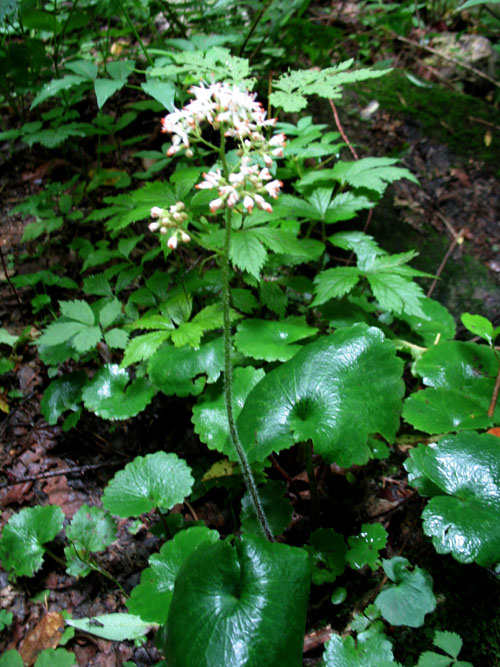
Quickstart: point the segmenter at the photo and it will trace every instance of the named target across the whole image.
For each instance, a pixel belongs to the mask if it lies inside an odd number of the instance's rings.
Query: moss
[[[367,103],[372,99],[376,99],[382,108],[397,114],[409,114],[420,124],[425,133],[440,142],[448,145],[453,152],[497,165],[500,158],[500,141],[494,139],[489,147],[485,147],[484,138],[488,127],[487,122],[498,127],[498,110],[491,104],[477,97],[454,91],[437,84],[427,88],[417,86],[409,81],[404,72],[396,69],[380,79],[368,81],[357,89],[362,101]],[[484,124],[470,118],[485,120]]]

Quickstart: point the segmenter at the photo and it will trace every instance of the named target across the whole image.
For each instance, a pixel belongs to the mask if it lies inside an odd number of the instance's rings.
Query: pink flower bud
[[[244,207],[248,210],[249,213],[251,213],[254,207],[254,201],[251,196],[247,195],[244,198],[243,203]]]
[[[161,226],[159,222],[152,222],[154,223],[150,223],[149,228],[151,232],[154,232],[161,228],[159,227]]]
[[[178,242],[177,236],[173,235],[168,239],[167,244],[170,249],[174,250],[177,248]]]
[[[217,198],[213,200],[209,203],[209,205],[210,211],[213,213],[223,206],[223,202],[224,203],[222,198]]]

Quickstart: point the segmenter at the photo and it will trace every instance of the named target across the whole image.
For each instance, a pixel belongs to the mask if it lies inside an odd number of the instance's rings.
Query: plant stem
[[[305,462],[309,482],[311,505],[311,515],[313,527],[317,527],[319,523],[319,509],[318,492],[312,457],[312,451],[313,447],[311,441],[304,444]]]
[[[135,26],[131,20],[129,15],[126,9],[121,0],[118,0],[118,3],[123,14],[127,22],[140,46],[150,67],[154,67],[154,64]]]
[[[497,375],[492,395],[488,411],[488,416],[493,417],[495,410],[500,390],[500,358],[499,360],[499,366]]]
[[[230,271],[229,258],[229,253],[231,234],[231,209],[228,207],[225,222],[225,239],[222,257],[222,289],[223,311],[224,357],[224,389],[225,403],[231,440],[237,454],[245,483],[250,495],[257,516],[268,541],[274,541],[273,535],[263,509],[262,504],[249,462],[238,435],[233,413],[232,379],[231,340],[230,305],[229,280]]]

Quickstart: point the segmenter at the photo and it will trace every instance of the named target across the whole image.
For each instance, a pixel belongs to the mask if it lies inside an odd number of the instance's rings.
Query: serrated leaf
[[[350,636],[343,638],[337,635],[332,635],[331,639],[325,644],[325,651],[323,655],[323,663],[324,667],[385,667],[391,665],[396,665],[393,657],[392,644],[383,633],[374,633],[363,637],[358,637],[356,641]]]
[[[257,319],[246,319],[238,325],[234,340],[236,348],[245,355],[267,361],[289,361],[303,346],[293,344],[300,340],[314,336],[318,330],[305,324],[296,324],[285,321],[273,321]]]
[[[359,535],[348,537],[348,544],[350,548],[346,556],[346,560],[352,568],[358,570],[367,564],[374,571],[378,568],[379,562],[379,550],[385,548],[388,536],[387,532],[379,522],[374,524],[363,524]]]
[[[433,642],[435,646],[439,648],[449,655],[456,659],[457,659],[462,648],[463,642],[461,638],[457,633],[445,631],[436,631]]]
[[[176,577],[184,561],[202,544],[213,544],[219,541],[218,533],[203,526],[189,528],[178,533],[170,540],[162,546],[158,554],[152,555],[149,559],[149,567],[142,571],[139,585],[132,589],[127,605],[130,613],[140,616],[143,620],[162,624],[166,623]]]
[[[64,515],[60,507],[49,505],[22,509],[11,517],[3,529],[0,541],[0,560],[4,569],[13,571],[16,576],[32,576],[42,566],[44,550],[43,544],[52,540],[62,528]]]
[[[261,303],[270,310],[278,315],[279,319],[284,318],[288,302],[288,296],[286,292],[282,290],[280,286],[276,282],[263,280],[259,286],[259,292]]]
[[[84,278],[83,283],[83,289],[85,293],[90,295],[107,296],[112,296],[113,292],[110,284],[108,279],[105,275],[101,273],[101,274],[92,275]]]
[[[192,410],[192,421],[194,425],[194,431],[207,446],[229,456],[233,460],[238,460],[233,446],[229,439],[229,428],[223,390],[219,387],[211,386],[205,390]],[[250,366],[243,368],[235,368],[233,376],[233,414],[236,420],[242,409],[245,401],[250,391],[265,375],[262,369],[257,370]]]
[[[121,315],[122,311],[122,304],[117,298],[113,298],[103,306],[99,312],[99,322],[102,327],[106,329],[114,323],[117,318]]]
[[[90,507],[84,503],[75,514],[66,530],[66,537],[80,550],[91,553],[102,551],[113,542],[116,537],[117,528],[114,520],[102,509],[98,507]]]
[[[91,308],[88,303],[82,300],[75,300],[73,301],[60,301],[59,304],[62,316],[67,317],[68,319],[77,321],[87,325],[87,326],[91,326],[95,324],[95,316]]]
[[[270,543],[256,535],[245,535],[232,546],[228,541],[200,545],[184,562],[177,576],[167,622],[165,653],[168,665],[198,665],[202,655],[206,665],[283,665],[283,651],[286,646],[286,667],[299,667],[302,663],[303,640],[310,576],[307,554],[303,550],[274,542]]]
[[[271,250],[276,253],[286,254],[310,260],[318,259],[324,250],[324,244],[314,239],[299,239],[291,232],[282,229],[267,227],[256,227],[252,229],[253,234],[267,246]]]
[[[415,333],[416,333],[422,338],[423,344],[430,347],[435,344],[438,334],[441,341],[454,339],[456,332],[455,320],[446,307],[434,300],[426,297],[421,297],[419,304],[425,317],[419,317],[415,315],[409,315],[403,312],[397,316],[407,323]]]
[[[173,346],[167,346],[155,353],[148,363],[148,372],[154,384],[164,393],[168,395],[174,394],[182,397],[190,394],[197,395],[201,393],[206,382],[211,383],[216,382],[224,366],[223,338],[218,338],[206,344],[202,345],[196,350],[190,347],[177,348]]]
[[[84,327],[75,335],[71,342],[72,347],[79,353],[83,353],[93,349],[102,338],[102,331],[97,325],[92,327]]]
[[[11,334],[4,328],[0,328],[0,344],[4,344],[13,347],[17,341],[18,337]]]
[[[416,283],[408,279],[393,273],[367,273],[366,276],[375,297],[382,309],[398,314],[403,312],[420,317],[425,316],[420,305],[420,301],[424,296],[422,288]]]
[[[244,230],[233,231],[230,248],[230,259],[233,264],[240,269],[249,273],[258,279],[267,256],[267,252],[255,233],[251,230],[242,229]]]
[[[35,667],[74,667],[78,664],[76,659],[75,654],[62,648],[45,648],[39,655],[35,663]],[[9,666],[14,667],[14,665]]]
[[[50,324],[37,339],[38,346],[55,346],[60,345],[69,341],[77,334],[88,329],[87,325],[75,321],[65,322],[56,321]]]
[[[406,625],[410,627],[421,627],[424,623],[425,615],[435,610],[436,600],[432,590],[433,583],[432,578],[426,570],[416,567],[411,572],[407,569],[409,564],[406,558],[396,557],[389,560],[382,560],[385,573],[395,584],[384,587],[375,600],[375,604],[380,610],[383,616],[390,624],[395,626]]]
[[[465,432],[454,436],[449,435],[423,449],[419,448],[410,457],[412,473],[430,481],[440,495],[432,498],[423,512],[424,532],[430,536],[438,553],[451,553],[455,559],[462,563],[476,562],[485,567],[500,562],[500,527],[498,521],[498,514],[500,510],[500,461],[498,455],[498,438],[492,435]]]
[[[281,535],[285,529],[289,526],[292,516],[293,509],[289,500],[285,498],[286,488],[283,482],[279,480],[270,480],[265,485],[260,487],[259,493],[263,508],[272,533],[276,536]],[[262,535],[262,527],[255,513],[254,506],[248,490],[243,497],[241,503],[241,510],[240,514],[241,530],[244,533],[252,533],[258,535]]]
[[[128,333],[122,329],[116,328],[112,328],[104,333],[104,339],[107,345],[112,349],[125,349],[128,343],[129,337]]]
[[[164,342],[170,338],[171,331],[155,331],[146,334],[140,335],[132,339],[127,345],[121,365],[121,368],[125,368],[135,363],[150,359],[152,356]]]
[[[93,378],[83,390],[82,396],[85,407],[104,419],[119,420],[128,419],[136,415],[148,405],[158,390],[145,378],[137,378],[127,387],[130,379],[127,370],[121,368],[116,364],[106,364],[100,368]]]
[[[91,634],[112,641],[121,641],[138,639],[142,637],[152,629],[157,629],[157,624],[145,622],[139,617],[124,613],[115,613],[88,618],[78,619],[66,619],[66,624]]]
[[[186,463],[175,454],[160,451],[153,454],[149,454],[144,457],[138,456],[121,471],[114,476],[105,489],[102,499],[103,506],[112,513],[122,517],[136,517],[155,508],[165,512],[171,509],[175,504],[180,503],[190,494],[194,481],[190,469]]]
[[[339,298],[350,292],[359,281],[361,276],[359,269],[355,267],[334,267],[318,273],[314,280],[315,286],[315,298],[311,305],[313,307],[324,303],[333,298]]]
[[[205,332],[220,328],[223,326],[222,304],[213,304],[206,307],[199,311],[193,319],[188,322],[182,323],[171,335],[172,341],[176,347],[181,347],[188,344],[192,347],[198,347]],[[234,321],[235,313],[232,318]]]
[[[361,323],[335,332],[303,347],[294,358],[271,371],[250,393],[238,421],[239,434],[250,461],[261,461],[271,453],[311,439],[317,452],[327,460],[348,467],[355,463],[365,463],[372,454],[367,442],[368,435],[379,432],[387,439],[393,438],[398,427],[403,388],[402,379],[402,362],[396,358],[392,344],[385,340],[381,331]]]
[[[67,374],[51,383],[44,393],[40,406],[41,411],[48,424],[52,425],[56,424],[58,419],[62,413],[68,410],[76,410],[81,400],[81,391],[88,379],[86,373],[84,371]]]
[[[388,184],[400,179],[405,178],[413,182],[418,184],[418,180],[408,169],[394,166],[398,161],[397,159],[384,157],[370,157],[351,162],[338,161],[332,172],[332,177],[337,180],[342,184],[348,184],[355,188],[365,188],[376,191],[381,196]]]
[[[12,649],[4,652],[0,657],[0,667],[24,667],[24,663],[18,651]]]

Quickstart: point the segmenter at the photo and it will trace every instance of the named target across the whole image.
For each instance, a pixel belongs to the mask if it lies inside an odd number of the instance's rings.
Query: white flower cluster
[[[219,168],[203,174],[204,180],[194,187],[201,189],[218,189],[218,197],[211,201],[209,206],[212,213],[224,206],[231,208],[241,199],[246,210],[251,213],[255,205],[262,210],[272,212],[272,205],[265,200],[262,194],[266,194],[273,198],[277,198],[282,182],[276,179],[271,181],[272,177],[267,167],[261,169],[257,164],[249,165],[250,159],[247,155],[242,157],[239,171],[231,173],[228,180],[224,179]]]
[[[167,244],[169,248],[176,249],[178,245],[179,240],[187,244],[192,238],[180,226],[186,221],[188,216],[184,211],[185,206],[183,202],[178,202],[167,209],[163,209],[159,207],[153,207],[150,213],[152,217],[158,219],[154,222],[150,223],[149,228],[152,232],[158,231],[162,234],[170,234]]]

